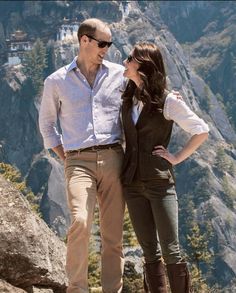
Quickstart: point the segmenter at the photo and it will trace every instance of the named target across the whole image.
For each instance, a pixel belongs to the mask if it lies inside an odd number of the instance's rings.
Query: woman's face
[[[125,70],[123,75],[129,79],[133,80],[133,81],[137,80],[140,76],[138,69],[140,65],[132,58],[132,54],[134,52],[131,52],[131,54],[123,61],[124,67],[125,65]]]

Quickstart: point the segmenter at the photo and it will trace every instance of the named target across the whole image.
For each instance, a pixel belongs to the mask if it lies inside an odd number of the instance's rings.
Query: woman
[[[144,287],[146,292],[162,293],[167,292],[165,274],[165,269],[162,259],[166,265],[172,293],[183,293],[190,292],[188,269],[180,254],[178,234],[178,205],[172,166],[181,162],[187,158],[207,139],[209,130],[207,124],[189,109],[185,102],[166,90],[166,75],[162,56],[160,51],[156,45],[149,43],[141,43],[134,46],[130,56],[124,61],[125,69],[124,76],[130,79],[123,94],[122,117],[126,141],[126,147],[122,178],[124,186],[126,200],[131,220],[138,240],[143,250],[145,260],[144,271]],[[191,138],[179,152],[172,154],[166,149],[170,140],[173,122],[177,123],[180,127],[191,134]]]

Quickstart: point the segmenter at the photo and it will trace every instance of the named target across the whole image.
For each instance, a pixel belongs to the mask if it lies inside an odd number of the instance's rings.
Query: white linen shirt
[[[209,132],[209,128],[207,124],[192,111],[183,100],[177,98],[173,93],[169,93],[166,98],[163,110],[164,117],[168,120],[173,120],[177,124],[184,130],[192,135],[204,133]],[[133,103],[132,112],[132,118],[135,124],[136,124],[143,107],[143,103],[135,98]]]
[[[77,56],[71,64],[61,68],[52,74],[45,80],[42,100],[39,115],[39,127],[44,140],[44,144],[45,148],[52,148],[62,144],[65,151],[85,148],[96,145],[113,144],[111,143],[122,142],[122,133],[120,117],[121,94],[124,84],[124,76],[123,78],[124,67],[120,65],[104,60],[98,71],[92,88],[77,66],[76,62]],[[58,130],[58,120],[62,132],[62,136]]]

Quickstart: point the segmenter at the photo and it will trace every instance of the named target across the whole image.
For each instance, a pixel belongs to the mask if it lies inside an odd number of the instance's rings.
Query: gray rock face
[[[213,225],[217,232],[219,244],[221,248],[222,248],[221,253],[225,261],[234,273],[235,275],[236,273],[236,260],[235,256],[236,252],[236,234],[232,234],[231,231],[236,231],[236,216],[234,212],[233,211],[229,211],[225,205],[217,198],[212,198],[211,200],[211,204],[215,211],[218,215],[221,215],[221,217],[217,217],[213,219]]]
[[[217,97],[224,104],[225,110],[222,112],[223,105],[215,107],[216,103],[214,101],[215,97],[211,99],[211,115],[226,140],[230,142],[230,137],[232,133],[232,127],[226,121],[224,111],[226,110],[235,130],[236,122],[234,113],[236,108],[235,101],[236,84],[235,79],[236,69],[235,64],[236,36],[235,32],[236,28],[236,6],[234,1],[179,1],[175,2],[171,1],[160,1],[160,10],[161,16],[170,31],[174,34],[178,41],[184,44],[185,54],[191,58],[191,64],[196,73],[202,77]],[[235,143],[235,136],[231,142]]]
[[[25,76],[22,74],[20,66],[7,69],[6,74],[0,85],[0,124],[5,126],[0,128],[0,138],[5,158],[7,162],[18,167],[24,176],[28,171],[32,162],[33,155],[38,154],[42,148],[42,140],[38,128],[38,112],[34,104],[34,99],[32,96],[32,88],[25,80]]]
[[[0,21],[0,65],[7,61],[7,57],[6,50],[7,47],[5,38],[4,29],[2,24]]]
[[[236,257],[235,259],[236,251],[236,234],[231,232],[236,230],[236,217],[235,212],[228,209],[225,205],[220,199],[216,197],[212,197],[208,203],[203,203],[198,211],[198,217],[199,221],[203,223],[209,219],[204,218],[204,214],[207,210],[209,205],[211,206],[215,214],[215,216],[211,219],[212,225],[217,235],[216,239],[217,243],[215,243],[219,248],[219,254],[216,258],[216,262],[215,271],[219,278],[222,278],[222,274],[224,276],[223,281],[226,287],[235,278],[236,272]],[[234,292],[233,290],[228,292]]]
[[[64,269],[65,263],[65,246],[47,226],[44,221],[37,216],[34,212],[32,212],[28,203],[25,199],[10,183],[6,181],[0,175],[0,217],[1,221],[0,230],[0,273],[1,277],[11,284],[18,287],[27,288],[34,286],[44,286],[45,288],[52,289],[56,292],[65,292],[66,282],[66,278]]]
[[[41,15],[42,9],[42,5],[38,2],[33,1],[29,3],[25,2],[23,5],[23,16],[24,18],[29,17],[39,17]]]
[[[44,218],[53,230],[60,236],[65,236],[70,222],[70,217],[67,205],[66,193],[65,190],[64,169],[63,165],[55,159],[50,157],[44,157],[48,159],[47,160],[48,164],[51,168],[50,174],[48,178],[48,182],[47,187],[44,192],[41,204],[41,209],[43,213]]]
[[[174,32],[175,36],[181,41],[190,41],[195,40],[203,34],[203,30],[207,22],[214,17],[215,10],[213,5],[209,3],[213,1],[160,1],[160,13],[162,18],[168,26],[170,30]],[[185,29],[180,30],[178,25],[176,25],[181,23]],[[198,14],[202,13],[200,17],[196,15],[196,11],[199,12]],[[207,13],[203,12],[207,11]]]
[[[19,288],[13,286],[5,281],[1,279],[0,280],[0,292],[3,293],[25,293],[26,291]]]

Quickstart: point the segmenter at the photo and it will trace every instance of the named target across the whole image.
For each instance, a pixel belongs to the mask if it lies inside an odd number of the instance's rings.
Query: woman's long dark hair
[[[140,64],[138,71],[142,79],[143,83],[141,88],[137,88],[136,84],[131,80],[129,80],[122,97],[124,101],[129,102],[132,106],[132,100],[133,96],[142,101],[147,106],[150,111],[152,110],[159,111],[163,109],[165,97],[166,81],[166,74],[164,65],[163,58],[159,49],[155,44],[143,42],[135,45],[132,54],[133,60]]]

